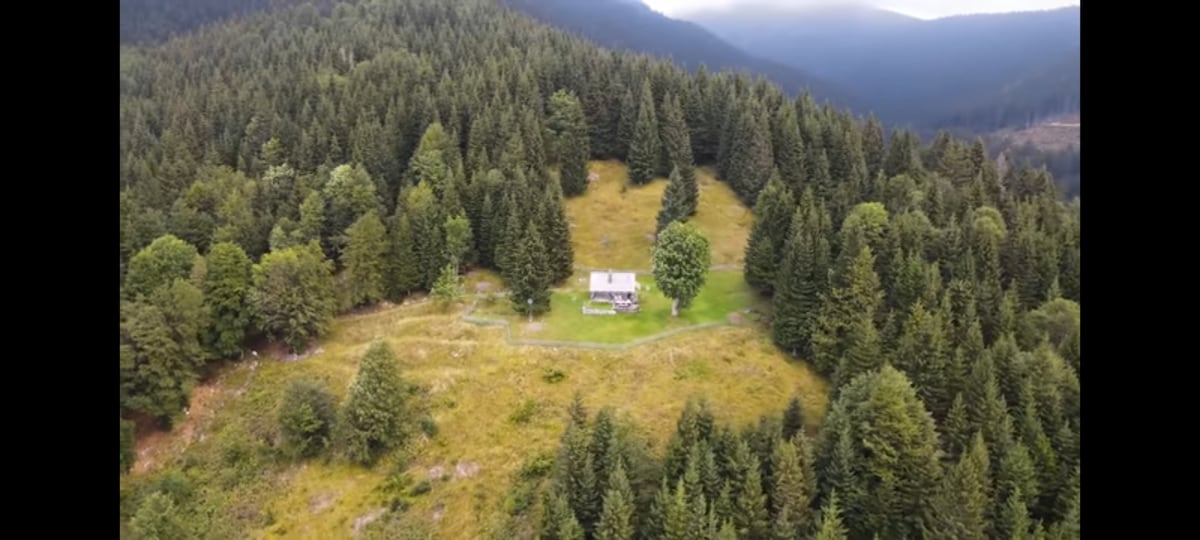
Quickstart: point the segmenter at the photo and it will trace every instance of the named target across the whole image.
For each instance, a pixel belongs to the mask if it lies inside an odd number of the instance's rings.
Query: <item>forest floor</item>
[[[137,440],[138,464],[122,481],[122,514],[127,520],[141,497],[157,488],[182,493],[193,522],[205,514],[205,535],[262,538],[338,538],[354,536],[373,520],[384,519],[398,492],[412,505],[402,515],[407,528],[434,538],[486,538],[501,529],[508,515],[504,508],[518,470],[529,458],[554,452],[564,427],[565,409],[578,391],[590,413],[610,406],[619,418],[630,418],[660,453],[688,397],[706,398],[721,405],[713,410],[719,423],[748,424],[765,414],[779,414],[792,396],[799,396],[811,430],[818,427],[828,405],[827,384],[806,362],[790,359],[773,346],[762,320],[677,335],[624,351],[510,345],[503,326],[480,326],[463,320],[469,301],[444,309],[423,298],[338,318],[330,334],[305,355],[293,357],[274,347],[227,366],[195,390],[189,415],[171,431],[144,435]],[[429,415],[438,428],[431,437],[418,432],[406,447],[371,467],[351,465],[338,458],[291,462],[274,457],[275,409],[289,381],[302,378],[321,382],[339,402],[344,399],[365,350],[376,340],[386,341],[396,354],[403,378],[421,389],[411,400],[411,415]],[[576,263],[633,268],[648,266],[648,254],[639,252],[641,239],[614,231],[652,229],[662,187],[654,184],[626,190],[625,198],[638,197],[637,208],[595,224],[603,204],[588,202],[593,197],[611,197],[604,184],[567,206],[576,231],[613,230],[609,253],[601,254],[586,236],[576,240]],[[702,186],[698,220],[714,242],[714,263],[739,264],[748,229],[749,211],[729,209],[731,194],[721,185]],[[737,271],[710,274],[712,291],[719,292],[713,316],[754,303]],[[484,272],[467,276],[470,297],[499,291],[495,274]],[[624,172],[619,163],[594,163],[605,182],[619,185]],[[428,480],[428,492],[410,488]]]

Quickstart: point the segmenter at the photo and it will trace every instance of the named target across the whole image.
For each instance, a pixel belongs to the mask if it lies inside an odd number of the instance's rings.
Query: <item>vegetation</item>
[[[362,0],[323,11],[307,4],[224,21],[156,45],[123,47],[121,70],[121,417],[181,426],[121,445],[124,470],[131,445],[138,460],[122,482],[124,533],[148,537],[344,536],[356,526],[369,538],[432,530],[446,537],[626,537],[629,531],[677,537],[1045,536],[1079,536],[1079,205],[1063,203],[1048,172],[996,163],[982,143],[884,130],[882,125],[732,73],[687,72],[664,62],[603,50],[483,0]],[[544,338],[622,341],[690,323],[725,320],[762,300],[765,323],[685,334],[623,352],[509,346],[504,329],[475,326],[421,298],[462,276],[508,289],[507,317],[543,316],[517,332]],[[576,265],[651,270],[653,285],[638,316],[582,319],[567,282]],[[585,133],[591,158],[630,160],[629,176],[612,160],[588,165],[601,178],[576,195],[580,161],[562,143]],[[259,333],[269,340],[267,359],[304,352],[288,359],[215,366],[255,343]],[[540,453],[555,455],[552,472],[520,474],[521,463]],[[327,460],[298,465],[297,456],[325,452],[329,411],[336,410]],[[697,164],[696,214],[683,217],[690,202],[687,162]],[[337,318],[385,299],[401,305]],[[655,237],[657,217],[668,206],[673,216]],[[746,272],[712,270],[745,259]],[[706,398],[708,405],[683,406],[690,394]],[[669,171],[679,180],[666,198]]]
[[[705,276],[711,263],[711,254],[708,240],[692,226],[674,221],[664,229],[657,239],[652,259],[653,275],[659,287],[667,297],[672,299],[672,316],[677,318],[680,306],[687,307],[699,293],[705,282]]]

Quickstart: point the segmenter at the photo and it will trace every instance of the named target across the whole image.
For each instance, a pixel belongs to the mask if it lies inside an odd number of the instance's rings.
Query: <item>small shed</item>
[[[598,302],[608,302],[614,304],[614,308],[623,311],[637,309],[637,297],[638,285],[635,274],[631,272],[592,272],[590,277],[589,290],[591,300]]]

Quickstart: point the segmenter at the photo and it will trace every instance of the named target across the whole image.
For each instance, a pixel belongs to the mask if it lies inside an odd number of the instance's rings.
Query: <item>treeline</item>
[[[844,386],[815,438],[798,401],[794,398],[781,415],[762,416],[757,424],[740,427],[718,425],[708,402],[688,401],[662,457],[653,455],[633,424],[605,408],[591,419],[578,397],[570,408],[566,427],[552,467],[523,467],[522,481],[507,504],[512,517],[500,536],[521,535],[532,522],[540,539],[714,539],[761,538],[834,540],[852,538],[1002,538],[1063,539],[1079,537],[1080,479],[1078,444],[1074,439],[1048,439],[1040,430],[1041,419],[1031,405],[1021,417],[1021,425],[1014,427],[991,379],[978,403],[966,408],[956,424],[938,427],[908,377],[891,366],[860,375]],[[530,484],[541,492],[537,509],[528,504]]]

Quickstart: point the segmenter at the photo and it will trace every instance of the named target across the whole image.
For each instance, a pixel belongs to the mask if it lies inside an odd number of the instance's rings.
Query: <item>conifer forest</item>
[[[124,0],[120,62],[120,266],[121,538],[188,538],[821,539],[1074,539],[1080,537],[1080,202],[1065,197],[1046,168],[989,150],[981,137],[933,136],[884,125],[869,111],[836,108],[809,91],[790,95],[768,79],[732,70],[693,69],[633,51],[606,49],[496,0],[202,1]],[[713,229],[696,225],[720,188],[747,217],[748,238],[738,254],[739,283],[758,307],[738,311],[740,324],[612,351],[510,344],[505,337],[579,311],[564,301],[592,269],[577,262],[590,245],[576,237],[602,162],[628,172],[619,193],[661,188],[644,228],[653,249],[638,276],[678,314],[710,308]],[[509,329],[463,323],[486,305]],[[615,204],[593,218],[620,222],[633,210]],[[600,325],[643,314],[586,317]]]

